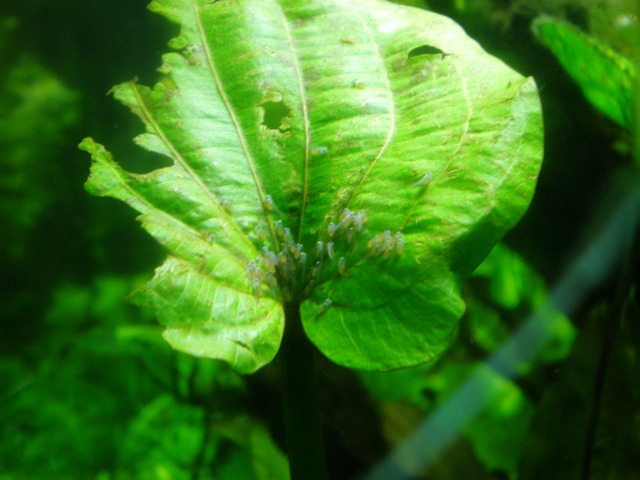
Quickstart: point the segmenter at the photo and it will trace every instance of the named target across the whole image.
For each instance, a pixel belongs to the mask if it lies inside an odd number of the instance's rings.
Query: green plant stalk
[[[283,400],[283,414],[285,425],[286,441],[290,466],[291,480],[328,480],[321,423],[317,381],[315,369],[314,348],[306,335],[302,326],[299,302],[285,304],[285,330],[278,358],[281,374],[281,385]]]

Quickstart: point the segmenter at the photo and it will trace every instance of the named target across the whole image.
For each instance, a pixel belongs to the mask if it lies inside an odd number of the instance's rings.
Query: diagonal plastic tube
[[[494,395],[486,378],[487,366],[508,379],[518,375],[518,367],[534,359],[552,337],[553,325],[558,317],[549,313],[560,311],[569,316],[579,307],[590,292],[611,274],[637,229],[640,218],[640,178],[635,178],[627,193],[609,214],[609,218],[592,242],[587,246],[554,287],[546,304],[530,316],[513,336],[481,366],[477,368],[449,399],[418,427],[412,436],[394,450],[361,480],[408,480],[417,476],[434,463],[437,459],[458,436],[462,430],[486,405]]]

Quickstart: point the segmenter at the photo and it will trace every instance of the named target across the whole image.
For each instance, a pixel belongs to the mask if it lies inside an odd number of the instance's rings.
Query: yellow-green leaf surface
[[[140,212],[142,224],[171,254],[137,298],[152,307],[165,327],[165,339],[178,350],[228,361],[240,372],[252,372],[275,357],[283,334],[283,304],[301,305],[303,325],[310,340],[328,357],[341,365],[368,370],[400,368],[434,360],[447,346],[464,306],[458,288],[502,235],[517,222],[530,201],[542,156],[540,107],[534,83],[487,54],[451,20],[429,12],[375,0],[310,1],[240,0],[155,0],[150,8],[181,25],[181,34],[169,44],[175,50],[165,56],[161,71],[167,76],[151,89],[130,81],[115,88],[114,95],[142,119],[147,130],[135,140],[143,147],[171,158],[172,165],[143,175],[121,170],[104,148],[87,138],[81,146],[93,155],[92,173],[86,187],[94,194],[119,198]]]
[[[544,15],[534,22],[533,29],[537,37],[550,49],[567,72],[578,84],[586,97],[598,110],[623,127],[630,128],[632,115],[632,100],[635,80],[638,76],[633,62],[604,43],[561,20]]]

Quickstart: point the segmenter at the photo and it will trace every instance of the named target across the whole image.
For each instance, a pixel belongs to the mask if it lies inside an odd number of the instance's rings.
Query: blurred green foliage
[[[553,53],[569,74],[578,84],[589,101],[605,115],[627,129],[631,128],[632,116],[632,101],[637,75],[636,68],[632,60],[617,52],[602,42],[567,23],[551,17],[544,16],[537,19],[532,26],[536,35]]]
[[[0,18],[0,149],[2,153],[0,160],[0,224],[5,232],[0,237],[0,258],[15,260],[22,256],[26,234],[33,228],[46,207],[52,200],[52,192],[47,183],[60,175],[60,167],[48,160],[65,140],[65,130],[77,122],[79,114],[77,93],[68,88],[53,73],[26,54],[11,54],[11,36],[18,23],[14,18]]]
[[[0,463],[6,478],[43,479],[47,478],[188,479],[192,478],[277,480],[288,478],[286,459],[261,424],[241,409],[246,399],[246,388],[243,380],[222,363],[190,357],[174,352],[161,340],[159,327],[123,301],[123,296],[140,281],[117,277],[97,277],[92,284],[85,286],[66,284],[55,291],[45,317],[42,340],[30,347],[33,354],[30,359],[0,358],[1,423],[7,428],[0,429]]]
[[[521,257],[503,245],[498,245],[478,268],[468,286],[468,310],[458,335],[466,341],[454,345],[449,354],[435,365],[385,373],[361,372],[360,378],[375,398],[385,405],[397,405],[407,402],[425,412],[429,412],[446,402],[448,397],[472,374],[479,374],[485,391],[491,399],[477,417],[461,432],[482,466],[492,472],[501,472],[508,478],[518,478],[518,466],[535,408],[516,381],[504,377],[481,362],[486,354],[496,351],[510,336],[520,324],[520,320],[538,310],[549,301],[549,293],[544,282]],[[575,328],[562,313],[549,309],[545,313],[552,318],[547,323],[554,330],[549,332],[551,339],[536,358],[518,367],[522,374],[529,374],[542,365],[561,361],[569,354],[575,335]]]

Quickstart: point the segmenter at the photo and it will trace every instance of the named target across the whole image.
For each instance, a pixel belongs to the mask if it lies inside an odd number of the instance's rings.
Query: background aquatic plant
[[[59,166],[45,161],[52,151],[60,150],[64,135],[78,120],[77,95],[42,64],[26,55],[11,51],[12,36],[18,25],[17,19],[0,17],[0,145],[3,149],[2,172],[0,179],[0,194],[3,200],[0,204],[0,225],[7,234],[0,235],[0,260],[12,263],[23,254],[25,238],[35,226],[52,201],[53,194],[49,183],[59,170]],[[37,136],[38,142],[31,141]]]
[[[542,15],[532,25],[536,35],[553,53],[569,74],[579,85],[587,99],[605,115],[623,127],[630,129],[632,121],[633,99],[635,84],[637,80],[637,71],[632,59],[618,52],[605,43],[562,20]]]

